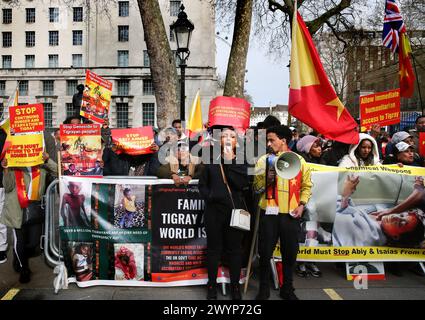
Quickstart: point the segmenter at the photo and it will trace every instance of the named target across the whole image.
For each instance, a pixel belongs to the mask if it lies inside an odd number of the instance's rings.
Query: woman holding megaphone
[[[312,184],[310,170],[302,157],[290,152],[288,145],[292,138],[292,132],[287,126],[281,125],[267,129],[267,145],[271,152],[259,159],[256,165],[256,175],[254,179],[254,189],[258,192],[262,193],[259,205],[261,209],[260,215],[259,232],[260,277],[260,288],[256,300],[267,300],[270,295],[270,261],[278,239],[280,239],[280,245],[283,265],[284,281],[283,285],[280,289],[281,298],[287,300],[297,300],[293,286],[293,274],[299,246],[298,237],[300,230],[300,221],[304,208],[310,197]],[[298,166],[297,170],[293,169]]]

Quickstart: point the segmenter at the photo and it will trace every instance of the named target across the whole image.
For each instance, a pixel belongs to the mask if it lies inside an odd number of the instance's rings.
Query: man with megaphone
[[[310,170],[305,161],[302,157],[290,151],[288,145],[292,138],[292,132],[287,126],[281,125],[267,129],[267,147],[271,150],[257,161],[256,168],[256,175],[254,179],[254,188],[257,192],[262,193],[259,204],[261,209],[260,214],[258,246],[260,258],[260,288],[256,300],[267,300],[271,294],[269,284],[271,267],[270,262],[278,239],[280,239],[280,245],[282,258],[284,283],[280,290],[280,297],[286,300],[298,300],[293,287],[293,275],[299,246],[298,237],[300,230],[300,221],[304,208],[310,197],[312,184]]]

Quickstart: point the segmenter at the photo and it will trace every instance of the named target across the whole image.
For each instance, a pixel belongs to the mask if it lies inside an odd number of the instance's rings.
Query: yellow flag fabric
[[[192,104],[191,108],[188,122],[187,127],[190,137],[191,136],[203,130],[202,113],[201,105],[200,100],[200,92],[199,89]]]

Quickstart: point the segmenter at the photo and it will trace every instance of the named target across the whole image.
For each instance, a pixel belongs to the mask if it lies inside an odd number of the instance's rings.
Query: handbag
[[[40,201],[33,201],[29,203],[28,207],[23,209],[23,213],[22,224],[24,226],[31,225],[40,224],[44,223],[45,219],[45,213],[44,209],[43,209]]]
[[[232,203],[233,207],[231,215],[230,226],[237,229],[245,231],[250,231],[250,225],[251,217],[249,212],[243,209],[236,209],[235,206],[233,199],[231,190],[229,186],[225,175],[224,172],[222,164],[220,164],[221,171],[224,182],[228,190]]]

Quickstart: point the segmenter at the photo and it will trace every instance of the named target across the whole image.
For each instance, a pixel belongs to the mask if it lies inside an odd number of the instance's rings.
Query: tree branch
[[[351,5],[352,0],[341,0],[341,1],[338,5],[322,14],[322,15],[315,19],[306,23],[307,26],[311,35],[314,35],[322,26],[322,25],[332,17],[340,13]]]

